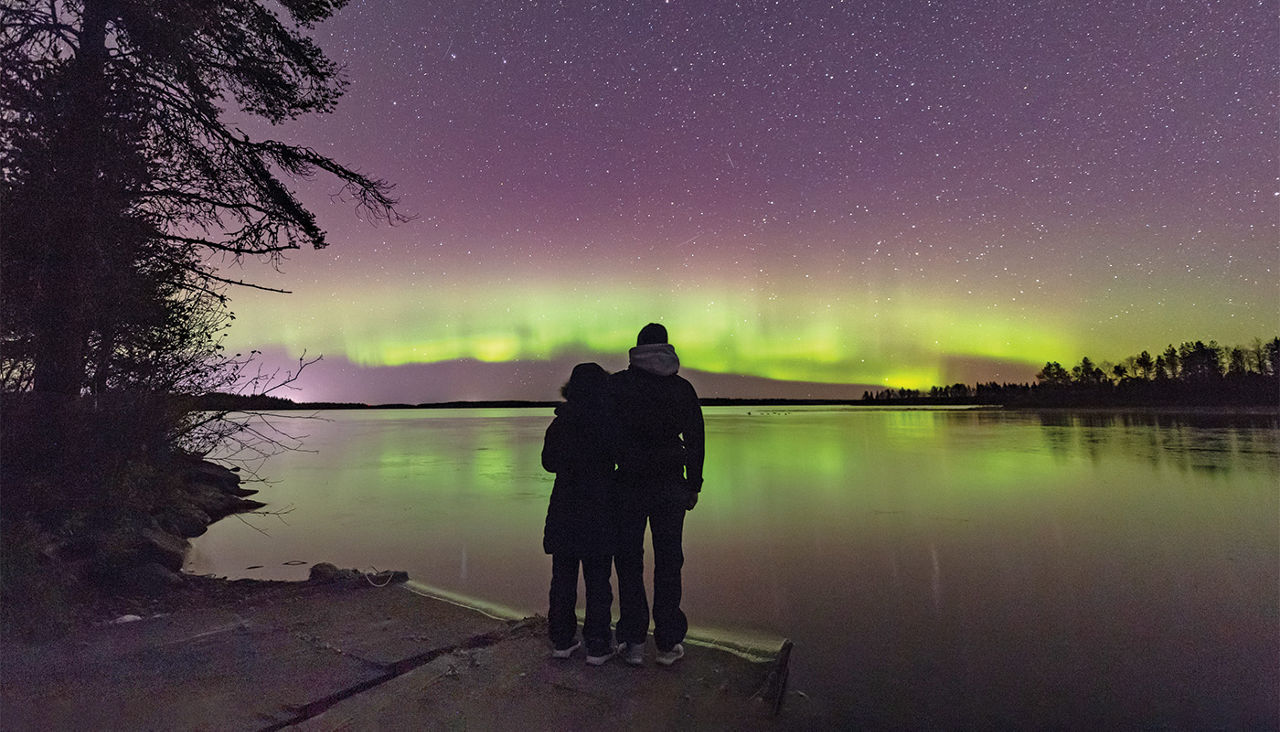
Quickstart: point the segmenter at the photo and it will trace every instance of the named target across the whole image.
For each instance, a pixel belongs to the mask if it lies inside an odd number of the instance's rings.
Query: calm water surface
[[[855,408],[707,408],[707,458],[703,498],[686,522],[685,608],[696,636],[773,648],[786,636],[796,641],[791,687],[808,695],[787,701],[814,705],[842,724],[877,727],[1101,726],[1277,726],[1280,682],[1280,441],[1274,417],[1240,423],[1162,416]],[[330,411],[320,420],[284,421],[285,430],[306,435],[306,452],[285,453],[268,463],[261,497],[287,516],[224,520],[195,542],[187,570],[241,577],[301,579],[312,562],[329,561],[343,567],[403,569],[426,586],[519,614],[544,613],[551,563],[541,550],[541,530],[553,478],[539,467],[541,440],[552,410]]]

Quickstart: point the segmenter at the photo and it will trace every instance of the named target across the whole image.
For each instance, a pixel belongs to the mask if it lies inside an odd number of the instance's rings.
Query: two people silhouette
[[[679,360],[663,325],[650,323],[639,332],[636,346],[629,351],[629,368],[611,375],[595,363],[577,364],[561,392],[564,399],[546,433],[542,455],[543,468],[556,474],[548,509],[542,546],[553,557],[548,619],[554,658],[569,658],[582,644],[576,638],[577,575],[581,567],[586,593],[586,612],[581,634],[587,646],[587,664],[600,665],[619,653],[629,665],[642,666],[652,610],[657,663],[670,666],[682,657],[687,618],[681,609],[684,513],[696,506],[701,488],[705,446],[703,416],[693,385],[678,375]],[[644,582],[644,543],[646,527],[651,535],[654,565],[652,609]],[[610,631],[612,600],[611,569],[617,569],[619,606],[615,643]]]

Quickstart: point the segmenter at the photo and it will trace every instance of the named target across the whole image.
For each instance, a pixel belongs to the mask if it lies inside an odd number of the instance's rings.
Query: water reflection
[[[1120,451],[1145,459],[1155,466],[1214,473],[1236,470],[1277,472],[1280,468],[1278,431],[1280,420],[1275,413],[1259,413],[1095,412],[1047,411],[1035,413],[1044,429],[1046,445],[1056,451],[1069,453],[1082,451],[1096,462],[1107,451]]]
[[[825,408],[753,409],[708,408],[706,483],[703,499],[686,523],[685,607],[697,633],[776,642],[786,635],[796,641],[793,684],[845,725],[915,727],[1056,726],[1245,726],[1273,721],[1280,684],[1280,525],[1280,450],[1274,416],[1242,424],[1182,415]],[[551,477],[539,468],[539,450],[551,410],[478,411],[337,413],[313,430],[309,453],[288,454],[268,469],[280,482],[264,492],[272,503],[296,505],[286,525],[265,524],[267,537],[236,521],[220,523],[197,542],[191,568],[239,576],[299,576],[290,559],[403,569],[424,583],[523,612],[545,612],[549,564],[539,545]]]

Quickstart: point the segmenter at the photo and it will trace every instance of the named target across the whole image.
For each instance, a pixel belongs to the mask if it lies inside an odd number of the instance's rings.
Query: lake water
[[[1280,444],[1275,416],[1236,422],[1219,418],[978,410],[972,409],[708,408],[706,482],[699,506],[686,517],[685,608],[695,636],[773,650],[784,637],[794,641],[791,704],[811,704],[843,725],[870,727],[1276,727],[1280,705]],[[435,590],[519,615],[545,612],[551,563],[539,544],[552,478],[538,462],[550,409],[327,411],[321,420],[282,420],[283,430],[306,435],[306,450],[278,455],[262,471],[274,481],[258,496],[288,515],[223,520],[194,543],[187,570],[239,577],[300,579],[315,561],[365,569],[401,569]]]

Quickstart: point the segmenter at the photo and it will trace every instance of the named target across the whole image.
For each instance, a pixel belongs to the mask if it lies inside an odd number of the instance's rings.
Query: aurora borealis
[[[334,242],[328,249],[295,253],[279,273],[253,262],[234,274],[293,294],[235,290],[229,347],[261,349],[270,364],[323,353],[293,399],[360,401],[550,398],[572,361],[590,358],[619,369],[640,325],[662,321],[704,395],[777,396],[766,382],[730,382],[714,374],[847,386],[854,397],[867,385],[922,387],[959,381],[1029,380],[1046,360],[1113,359],[1197,337],[1236,346],[1280,331],[1280,248],[1277,243],[1277,64],[1280,34],[1274,3],[1042,2],[635,2],[458,2],[354,2],[314,33],[329,55],[346,66],[350,87],[334,114],[250,132],[310,145],[346,164],[394,182],[409,223],[387,228],[361,222],[322,179],[297,183]],[[831,387],[791,385],[785,396],[832,395]]]

